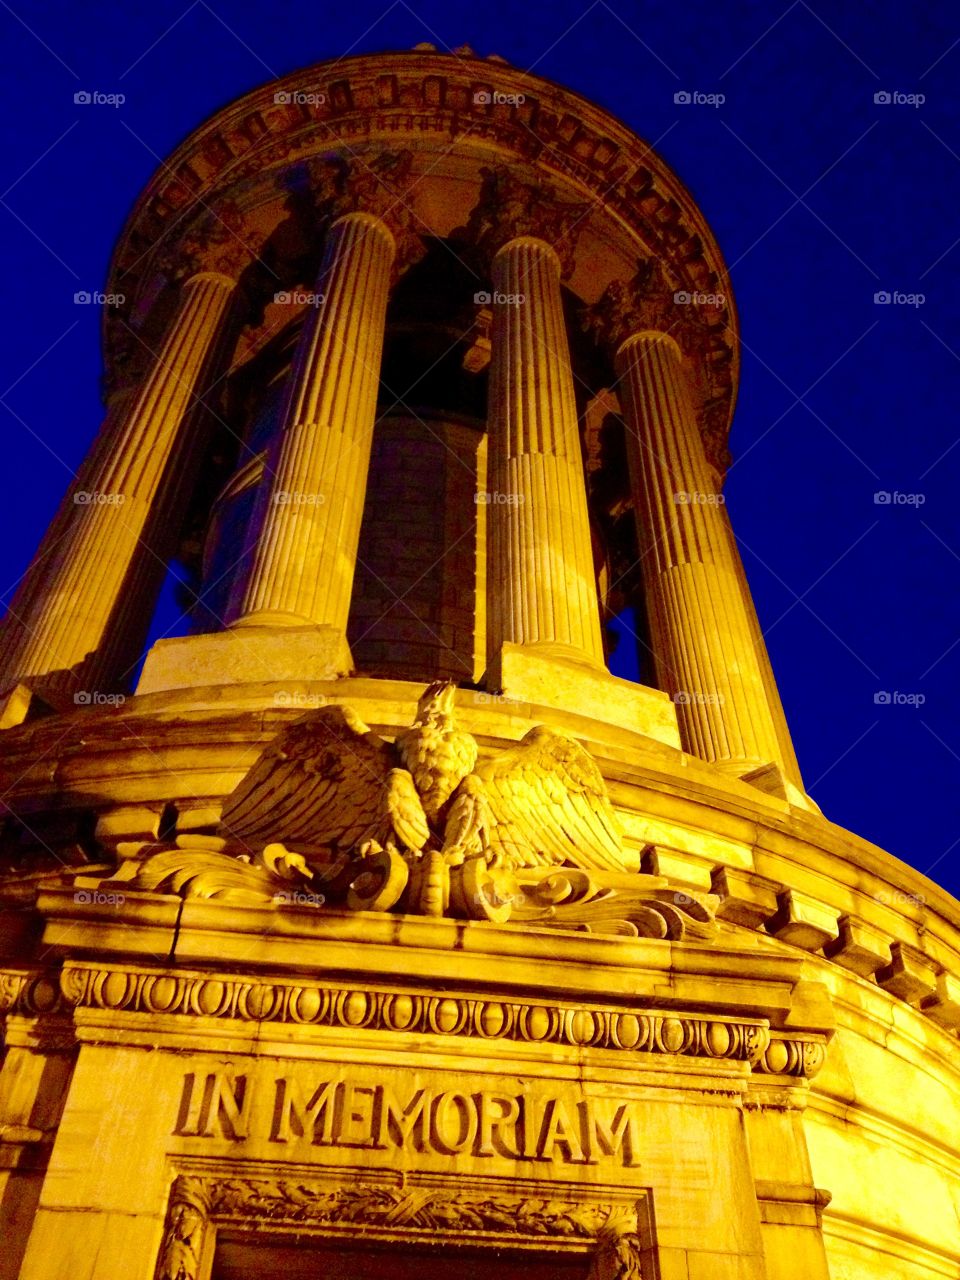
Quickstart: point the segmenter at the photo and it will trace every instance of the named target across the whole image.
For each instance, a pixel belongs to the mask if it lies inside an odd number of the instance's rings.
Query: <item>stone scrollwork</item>
[[[538,1254],[545,1252],[588,1254],[586,1280],[642,1280],[644,1248],[638,1227],[643,1204],[587,1200],[561,1194],[545,1195],[508,1186],[497,1188],[473,1186],[466,1190],[424,1181],[360,1180],[345,1185],[321,1178],[269,1178],[226,1174],[221,1177],[179,1175],[172,1186],[155,1280],[198,1280],[203,1252],[213,1230],[223,1225],[238,1233],[295,1230],[297,1235],[340,1240],[354,1238],[397,1246],[430,1244],[434,1246],[536,1247]]]

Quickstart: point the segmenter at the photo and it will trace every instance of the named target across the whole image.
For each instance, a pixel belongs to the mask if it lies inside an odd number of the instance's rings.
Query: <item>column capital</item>
[[[361,209],[357,209],[339,213],[335,216],[329,227],[330,232],[339,225],[349,222],[366,226],[383,237],[388,244],[392,253],[396,254],[398,247],[397,240],[388,222],[374,213]]]
[[[223,276],[231,285],[235,284],[244,269],[257,259],[266,237],[264,233],[256,229],[234,200],[224,200],[206,208],[202,215],[192,223],[181,236],[169,239],[161,248],[158,264],[167,277],[178,282],[186,282],[202,274]]]
[[[426,249],[421,232],[422,224],[413,212],[411,194],[415,182],[413,176],[413,152],[406,149],[395,152],[382,150],[370,156],[358,155],[347,164],[332,165],[325,162],[321,181],[326,188],[325,197],[320,207],[332,224],[349,214],[362,213],[377,221],[392,238],[395,247],[394,276],[399,274],[424,256]]]
[[[700,328],[689,302],[690,295],[684,291],[675,290],[669,281],[661,263],[655,258],[638,258],[636,274],[629,281],[615,280],[610,283],[599,300],[585,311],[583,327],[599,341],[617,354],[629,340],[645,334],[660,334],[672,340],[683,354],[691,354],[700,348]]]
[[[563,276],[569,275],[572,269],[578,227],[589,210],[589,205],[560,201],[546,184],[522,180],[509,165],[480,169],[482,180],[479,198],[470,215],[466,228],[466,239],[488,265],[500,250],[513,240],[534,239],[546,243],[555,253]]]

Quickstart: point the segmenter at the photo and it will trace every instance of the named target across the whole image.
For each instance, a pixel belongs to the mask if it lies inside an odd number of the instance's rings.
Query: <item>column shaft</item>
[[[492,341],[489,474],[488,659],[495,662],[505,642],[558,645],[570,655],[603,667],[603,658],[596,587],[572,374],[561,299],[559,260],[550,246],[534,237],[521,237],[506,243],[493,260],[493,285],[497,294],[524,298],[517,304],[495,302]]]
[[[624,386],[631,474],[646,600],[659,684],[675,698],[685,750],[715,763],[730,762],[740,773],[769,762],[784,762],[763,676],[762,639],[753,627],[744,598],[738,552],[706,458],[689,395],[680,350],[669,336],[647,331],[627,339],[617,354],[617,371]]]
[[[235,282],[220,273],[203,272],[188,280],[164,341],[141,388],[117,416],[109,415],[89,456],[50,529],[13,602],[6,624],[1,683],[73,670],[102,649],[111,622],[187,412],[196,395]]]
[[[376,410],[385,318],[395,244],[387,227],[372,215],[356,212],[340,218],[330,229],[316,291],[324,300],[308,314],[294,361],[282,429],[268,459],[261,510],[253,521],[252,569],[230,610],[235,625],[324,625],[346,632]]]

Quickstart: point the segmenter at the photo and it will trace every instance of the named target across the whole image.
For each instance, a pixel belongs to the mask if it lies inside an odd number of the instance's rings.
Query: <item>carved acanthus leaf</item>
[[[172,280],[186,279],[199,272],[216,272],[236,279],[247,266],[257,260],[266,235],[253,227],[245,214],[233,200],[222,200],[207,208],[182,234],[171,239],[162,246],[156,265]]]
[[[560,201],[544,183],[522,180],[511,166],[501,165],[494,168],[481,168],[482,182],[479,199],[470,215],[466,229],[466,238],[487,266],[499,249],[511,240],[523,236],[535,237],[551,245],[558,255],[564,276],[572,270],[577,229],[589,212],[590,206]]]
[[[366,212],[376,217],[386,225],[396,241],[397,249],[393,274],[398,275],[425,255],[426,249],[422,234],[427,228],[414,212],[412,191],[416,184],[413,175],[413,153],[407,149],[396,152],[381,151],[371,156],[358,155],[342,170],[339,189],[330,206],[331,217],[337,217],[355,211]]]
[[[157,1280],[197,1280],[202,1255],[204,1236],[207,1227],[210,1204],[207,1187],[200,1179],[182,1175],[175,1180],[171,1192],[163,1238],[155,1275]]]
[[[639,258],[636,273],[629,281],[614,280],[607,287],[600,299],[584,312],[584,328],[595,336],[597,341],[615,351],[626,339],[640,332],[653,331],[670,335],[686,352],[694,341],[695,324],[691,322],[690,307],[674,301],[676,291],[669,281],[661,263],[656,258]]]

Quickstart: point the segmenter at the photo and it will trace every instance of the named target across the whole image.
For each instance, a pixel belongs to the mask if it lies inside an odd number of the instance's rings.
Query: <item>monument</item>
[[[894,857],[830,823],[806,794],[722,494],[738,375],[738,322],[721,253],[689,192],[651,148],[594,103],[493,57],[418,49],[324,63],[249,93],[208,120],[157,170],[117,243],[107,291],[125,300],[104,313],[106,421],[17,593],[0,638],[0,1024],[0,1280],[239,1280],[277,1276],[634,1280],[934,1280],[960,1268],[960,905]],[[181,566],[184,624],[143,648],[170,563]],[[617,619],[631,608],[643,660],[642,683],[610,674]]]

